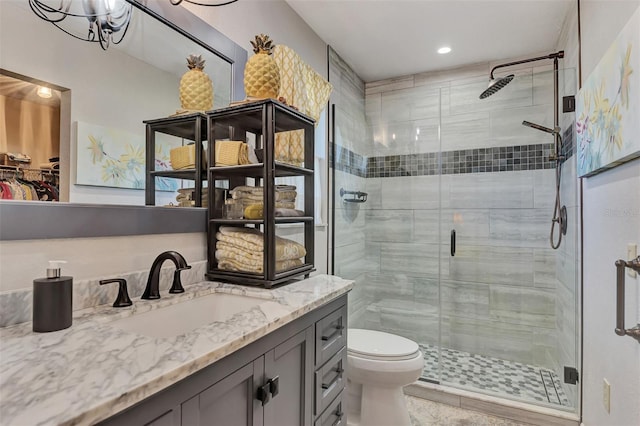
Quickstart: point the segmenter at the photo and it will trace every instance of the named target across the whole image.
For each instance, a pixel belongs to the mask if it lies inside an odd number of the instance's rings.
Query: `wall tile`
[[[492,285],[490,289],[490,314],[493,319],[510,323],[528,325],[535,327],[542,327],[555,329],[556,300],[554,290],[523,288],[519,288],[511,286],[504,286]]]
[[[413,212],[410,210],[367,210],[365,214],[367,226],[367,241],[388,242],[402,242],[411,241],[414,232],[413,219]]]
[[[533,249],[512,247],[474,246],[463,245],[458,246],[454,257],[448,256],[448,275],[447,268],[443,266],[443,277],[450,280],[482,283],[503,284],[514,286],[529,287],[533,285]]]
[[[373,95],[377,93],[386,92],[395,90],[411,88],[414,84],[414,76],[403,76],[405,77],[400,77],[366,83],[365,88],[365,95],[368,96]]]
[[[515,247],[524,247],[541,248],[548,247],[549,242],[548,233],[550,226],[550,218],[547,209],[492,209],[490,215],[490,243],[493,245],[501,245]]]
[[[542,288],[555,288],[558,284],[558,280],[556,276],[556,253],[550,248],[546,248],[534,249],[534,286]]]
[[[403,243],[390,243],[381,245],[380,249],[381,263],[381,270],[385,273],[395,273],[418,274],[428,277],[437,277],[440,258],[442,252],[439,245],[435,244]],[[445,274],[449,271],[444,263],[441,267]]]
[[[456,208],[533,208],[533,178],[530,171],[521,171],[509,173],[472,173],[451,176],[450,187],[451,207]]]

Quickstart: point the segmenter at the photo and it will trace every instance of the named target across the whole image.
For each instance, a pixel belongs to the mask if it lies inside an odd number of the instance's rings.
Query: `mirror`
[[[85,153],[87,141],[78,139],[78,126],[86,126],[137,138],[144,149],[144,120],[164,117],[176,112],[180,106],[178,84],[182,75],[187,71],[186,58],[191,53],[201,54],[205,60],[205,71],[214,82],[214,107],[227,106],[231,98],[232,63],[181,34],[143,10],[135,8],[128,30],[121,43],[112,45],[104,52],[97,44],[76,40],[35,15],[25,2],[3,2],[2,25],[3,55],[2,68],[45,81],[51,85],[63,86],[71,90],[70,120],[71,124],[68,141],[62,137],[61,162],[61,200],[75,202],[144,205],[144,191],[121,189],[133,186],[101,181],[100,177],[92,180],[76,173],[87,160]],[[68,17],[67,29],[73,24],[85,27],[87,19]],[[24,153],[36,158],[38,153],[29,151]],[[106,152],[113,158],[121,153]],[[117,189],[109,188],[114,185],[121,186]],[[73,33],[82,34],[81,28]],[[10,42],[19,39],[20,43]]]
[[[78,125],[83,123],[140,135],[144,147],[144,120],[166,117],[180,109],[179,80],[187,70],[186,58],[190,53],[201,54],[206,61],[204,69],[214,83],[214,108],[226,107],[231,100],[243,99],[242,74],[247,57],[246,51],[181,6],[174,6],[168,1],[127,0],[134,8],[131,24],[122,42],[103,51],[98,44],[77,40],[35,15],[24,0],[0,1],[0,68],[32,79],[37,82],[50,83],[54,89],[61,90],[60,167],[60,188],[61,200],[68,200],[73,204],[91,204],[144,205],[144,190],[77,185],[77,137]],[[0,208],[4,229],[6,212],[30,208],[26,203],[15,203],[8,209],[3,201]],[[71,205],[64,203],[53,203],[58,208]],[[81,214],[82,209],[73,208],[74,215]],[[112,215],[117,213],[117,207],[108,209]],[[145,210],[161,210],[161,208],[139,207]],[[11,239],[3,232],[0,239]],[[153,213],[149,213],[149,220],[153,220]],[[141,233],[155,233],[151,229]]]

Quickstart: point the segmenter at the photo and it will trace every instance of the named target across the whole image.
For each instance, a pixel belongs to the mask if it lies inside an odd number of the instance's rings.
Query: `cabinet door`
[[[205,425],[210,426],[261,426],[263,423],[261,403],[255,397],[259,381],[263,376],[263,358],[259,359],[241,368],[194,397],[188,400],[182,404],[182,425],[187,426]]]
[[[314,353],[313,327],[309,328],[297,334],[265,354],[265,378],[276,383],[277,392],[273,392],[274,388],[272,384],[271,400],[264,407],[264,426],[285,426],[312,425],[312,416]]]

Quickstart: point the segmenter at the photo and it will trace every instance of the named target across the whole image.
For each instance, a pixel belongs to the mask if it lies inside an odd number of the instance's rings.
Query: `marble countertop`
[[[177,295],[162,294],[162,299],[151,301],[134,300],[133,306],[125,308],[113,308],[109,305],[74,312],[73,325],[68,329],[47,333],[32,333],[31,322],[0,329],[0,421],[3,425],[80,424],[93,424],[121,411],[243,347],[289,322],[349,291],[353,285],[352,281],[326,275],[320,275],[271,290],[212,282],[203,282],[184,287],[187,292]],[[228,293],[261,298],[265,301],[249,311],[240,313],[225,321],[208,324],[185,334],[168,338],[154,338],[125,331],[110,324],[114,320],[212,293]]]

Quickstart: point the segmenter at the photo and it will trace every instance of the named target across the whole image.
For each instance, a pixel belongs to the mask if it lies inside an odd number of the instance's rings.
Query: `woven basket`
[[[191,169],[195,169],[195,145],[193,144],[175,148],[170,150],[170,160],[172,169],[176,170]],[[206,157],[205,150],[203,150],[202,157],[202,163],[203,168],[206,168]]]

